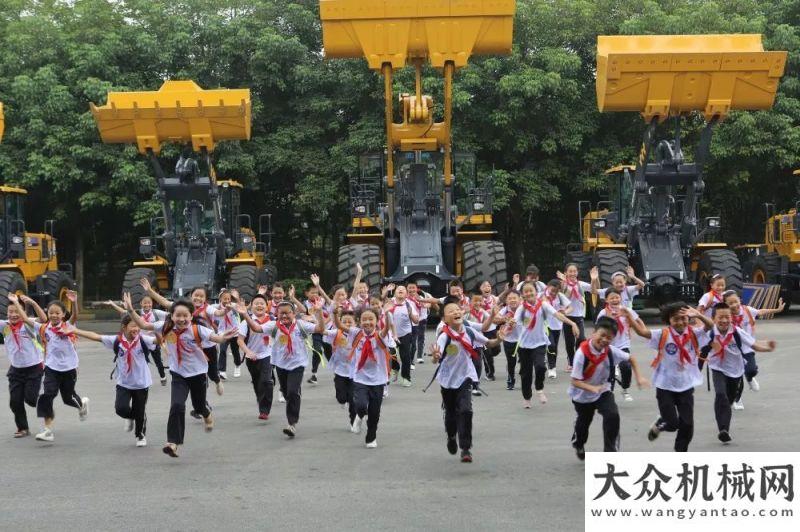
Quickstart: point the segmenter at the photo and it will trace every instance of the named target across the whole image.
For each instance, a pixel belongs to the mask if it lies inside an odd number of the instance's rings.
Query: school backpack
[[[701,355],[698,360],[698,367],[702,370],[704,363],[708,357],[710,351],[713,343],[715,334],[713,329],[709,335],[709,340],[708,344],[703,347],[700,351]],[[743,353],[741,337],[739,333],[737,328],[733,328],[733,334],[734,340],[741,353]]]

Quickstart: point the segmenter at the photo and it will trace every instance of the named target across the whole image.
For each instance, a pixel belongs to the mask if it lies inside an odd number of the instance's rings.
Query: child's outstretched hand
[[[358,273],[362,273],[363,271],[363,269],[360,263],[361,262],[355,264],[357,265],[355,266],[357,274]]]
[[[125,292],[123,295],[123,302],[125,309],[129,311],[133,311],[134,309],[132,303],[131,296],[129,292]]]
[[[19,300],[18,296],[14,293],[9,293],[7,297],[10,303],[11,302],[13,304],[19,304]]]
[[[72,302],[76,302],[77,300],[78,295],[76,291],[72,290],[68,290],[66,294],[67,298]]]
[[[257,289],[257,293],[261,295],[265,295],[267,292],[267,286],[265,285],[258,285]]]
[[[590,269],[590,278],[591,280],[595,280],[599,279],[599,271],[598,267],[595,266]]]
[[[520,281],[520,274],[516,273],[511,277],[515,287]]]
[[[311,274],[310,278],[312,282],[315,287],[319,287],[320,279],[318,275],[316,274]]]
[[[242,301],[241,300],[234,306],[232,305],[233,309],[239,314],[244,316],[247,312],[247,308],[246,304]]]
[[[649,380],[643,377],[641,377],[637,379],[637,386],[640,390],[645,388],[649,388],[650,384]]]
[[[296,291],[294,285],[291,285],[288,293],[290,299],[294,299],[296,294]]]
[[[431,348],[431,355],[433,359],[434,362],[439,362],[441,358],[441,352],[438,343],[434,343]]]
[[[566,276],[563,272],[559,271],[557,271],[556,274],[556,276],[559,280],[564,281],[566,280]]]
[[[627,274],[629,278],[631,278],[635,276],[635,272],[633,267],[629,265],[628,265],[626,269],[626,274]]]
[[[221,335],[227,340],[229,340],[234,338],[239,335],[238,334],[238,329],[234,328],[226,331]]]
[[[140,279],[140,284],[142,287],[146,292],[150,292],[152,289],[152,287],[148,279],[144,278]]]

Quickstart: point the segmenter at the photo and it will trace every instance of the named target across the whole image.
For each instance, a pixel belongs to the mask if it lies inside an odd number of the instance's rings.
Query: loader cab
[[[633,194],[633,173],[636,167],[625,165],[620,165],[607,170],[605,173],[608,178],[608,194],[607,198],[609,209],[608,220],[610,225],[614,225],[617,227],[627,224],[630,216],[630,211],[631,201]]]
[[[16,187],[0,186],[0,256],[3,262],[10,259],[24,259],[25,253],[24,201],[28,191]]]

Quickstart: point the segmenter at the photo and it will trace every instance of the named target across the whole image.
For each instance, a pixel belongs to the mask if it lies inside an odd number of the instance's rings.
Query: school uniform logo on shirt
[[[451,343],[446,349],[446,354],[449,355],[456,355],[458,354],[458,350],[457,346]]]
[[[678,347],[673,343],[670,343],[665,346],[665,350],[666,354],[672,356],[676,355],[678,351]]]
[[[284,335],[279,337],[279,341],[283,346],[287,345],[289,340],[288,336],[287,336]]]

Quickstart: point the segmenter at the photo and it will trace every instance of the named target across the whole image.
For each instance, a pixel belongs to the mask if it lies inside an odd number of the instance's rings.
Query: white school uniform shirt
[[[245,339],[247,348],[256,353],[256,360],[261,360],[270,357],[272,349],[271,338],[268,334],[255,332],[251,330],[245,319],[238,326],[239,336]],[[267,323],[271,321],[269,315],[266,314],[262,323],[257,317],[252,316],[253,320],[263,327]]]
[[[486,331],[482,331],[484,321],[485,321],[490,314],[487,310],[480,309],[476,312],[471,308],[470,308],[467,316],[469,320],[480,324],[478,329],[485,333],[486,332],[492,331],[496,330],[496,326],[493,322]]]
[[[755,337],[754,331],[755,327],[755,320],[758,319],[758,309],[741,304],[739,314],[735,315],[732,314],[732,323],[738,328],[747,332],[750,336]]]
[[[199,325],[208,328],[214,332],[215,324],[215,317],[213,313],[216,307],[214,305],[210,305],[206,303],[203,307],[195,309],[193,316],[199,320]],[[207,340],[201,336],[202,342],[201,348],[216,348],[217,344],[209,340]]]
[[[617,321],[618,329],[616,336],[612,340],[611,345],[619,349],[630,349],[631,343],[631,321],[626,314],[620,311],[615,315],[613,315],[608,306],[599,312],[597,316],[597,321],[602,317],[608,317]],[[630,310],[633,320],[639,319],[639,315],[634,311]]]
[[[308,345],[311,334],[316,330],[316,324],[302,320],[296,320],[288,329],[291,336],[287,337],[280,329],[277,322],[271,321],[262,326],[263,333],[274,337],[272,351],[272,365],[287,371],[306,366],[310,355]],[[289,339],[291,339],[292,352],[289,351]]]
[[[695,351],[694,345],[691,341],[688,328],[680,335],[670,327],[666,329],[668,336],[659,362],[654,369],[652,376],[653,386],[659,389],[676,392],[682,392],[702,384],[703,378],[698,366],[698,359],[699,353]],[[651,337],[647,344],[651,349],[658,350],[664,329],[650,329]],[[692,329],[698,343],[699,350],[707,343],[703,326]],[[679,348],[673,339],[673,335],[681,341],[684,345],[691,360],[687,362],[681,362]],[[656,357],[660,356],[657,351]]]
[[[146,322],[151,324],[155,323],[159,321],[163,321],[167,318],[168,313],[162,310],[156,309],[152,309],[148,313],[140,309],[139,313],[141,318]]]
[[[522,329],[517,326],[510,330],[509,330],[507,325],[503,325],[503,327],[506,327],[506,331],[505,342],[512,343],[517,343],[519,339]],[[498,316],[505,318],[514,318],[516,311],[511,309],[509,306],[505,306],[498,312]]]
[[[239,329],[240,319],[238,313],[233,309],[229,309],[223,316],[214,316],[215,329],[221,333],[231,329]],[[220,305],[213,305],[213,312],[221,309]]]
[[[571,383],[568,392],[569,396],[574,402],[581,403],[591,403],[597,401],[603,393],[611,390],[611,384],[609,381],[610,372],[614,371],[610,366],[610,362],[608,356],[601,362],[596,367],[593,374],[588,379],[584,379],[584,367],[586,359],[583,349],[583,343],[575,352],[572,368],[571,377],[588,383],[592,385],[602,385],[600,393],[596,393],[576,387]],[[609,354],[613,359],[615,365],[619,363],[630,359],[630,355],[622,350],[612,346],[608,346]],[[601,355],[602,351],[596,349],[592,344],[592,342],[587,340],[585,344],[593,355]]]
[[[175,326],[167,335],[163,335],[165,320],[154,323],[154,331],[163,337],[167,349],[170,371],[175,373],[185,378],[207,373],[208,369],[208,361],[201,347],[206,343],[210,342],[210,338],[214,333],[213,329],[197,324],[197,330],[200,341],[199,346],[194,333],[194,328],[191,324],[178,335]]]
[[[442,388],[451,389],[458,389],[468,379],[477,384],[478,378],[472,356],[457,339],[450,339],[442,326],[442,332],[438,334],[436,341],[441,354],[440,367],[436,378]],[[469,326],[464,324],[460,333],[452,331],[455,335],[462,338],[477,351],[487,343],[488,339],[477,329],[471,328],[474,335],[474,340],[471,339],[467,330]]]
[[[116,368],[117,384],[127,389],[136,390],[149,388],[152,384],[152,379],[149,367],[142,346],[144,342],[151,353],[155,349],[156,341],[154,337],[140,334],[130,342],[121,335],[101,335],[101,344],[113,352],[115,344],[119,338],[118,350],[115,354],[116,358]],[[129,365],[128,355],[129,351],[131,356]]]
[[[429,310],[427,304],[420,302],[419,299],[420,297],[425,298],[430,297],[429,295],[424,293],[425,292],[420,292],[418,298],[414,298],[408,297],[407,300],[410,301],[415,311],[419,317],[419,321],[427,320],[429,314]]]
[[[398,304],[396,300],[392,299],[393,306],[386,311],[393,316],[392,317],[398,338],[401,338],[411,333],[413,324],[412,317],[418,317],[413,304],[407,300],[402,303]]]
[[[386,350],[381,346],[376,331],[368,340],[361,329],[355,328],[350,331],[348,338],[349,346],[358,341],[351,363],[352,377],[354,382],[370,386],[377,386],[386,385],[388,381],[389,368],[389,364],[387,360],[388,346],[386,346]],[[365,360],[363,365],[359,370],[363,354],[363,348],[367,341],[370,341],[373,349],[373,357]],[[362,333],[360,339],[358,333]]]
[[[71,326],[62,321],[57,328],[53,326],[48,322],[44,330],[44,338],[39,337],[44,347],[45,353],[44,360],[47,368],[62,372],[78,368],[79,363],[78,355],[76,349],[77,337],[73,334],[60,334],[56,331],[68,330]],[[41,331],[42,325],[38,320],[35,325]]]
[[[43,359],[43,354],[41,345],[38,341],[37,334],[33,328],[21,321],[19,322],[21,325],[15,335],[10,323],[6,320],[0,320],[0,329],[3,333],[6,350],[10,365],[16,368],[25,368],[40,364]]]
[[[525,307],[524,303],[518,307],[514,317],[516,324],[515,328],[520,329],[519,348],[532,349],[545,345],[549,345],[549,337],[547,333],[547,320],[556,314],[556,310],[546,301],[542,301],[534,317]],[[536,319],[532,329],[527,329],[532,319]],[[538,302],[532,305],[535,309]]]
[[[325,323],[327,323],[331,317],[332,307],[329,303],[323,303],[322,308],[321,308],[323,316]],[[303,303],[306,308],[306,312],[310,315],[314,315],[315,309],[314,304],[311,300],[307,300]]]
[[[713,330],[714,334],[714,340],[708,353],[707,360],[710,369],[719,371],[728,377],[733,378],[740,378],[744,372],[744,361],[743,354],[753,352],[752,346],[755,342],[754,338],[744,330],[731,326],[728,330],[726,334],[721,334],[715,325]],[[729,341],[722,352],[718,352],[717,340]],[[742,346],[741,351],[733,335],[734,331],[738,332],[740,337]],[[707,341],[710,341],[710,333],[705,333]]]
[[[704,293],[701,297],[698,303],[698,306],[702,306],[706,309],[703,312],[705,316],[711,318],[713,313],[713,307],[717,304],[723,302],[722,295],[711,291]]]
[[[620,293],[621,301],[623,305],[629,308],[633,308],[633,299],[641,293],[637,285],[629,285]],[[607,293],[608,288],[602,288],[598,290],[597,294],[599,298],[604,299]]]
[[[558,292],[557,296],[552,299],[545,292],[538,296],[548,303],[557,311],[562,312],[569,307],[570,302],[569,298],[561,292]],[[548,328],[551,330],[557,330],[559,331],[563,329],[564,324],[554,316],[550,316],[547,321]]]
[[[333,328],[326,330],[323,334],[323,341],[332,346],[332,353],[327,365],[329,370],[342,377],[352,378],[353,368],[353,359],[349,358],[352,346],[352,340],[355,335],[351,332],[359,330],[356,328],[352,329],[350,334],[345,333],[337,328]]]
[[[567,285],[565,280],[565,285],[563,292],[570,301],[570,305],[572,309],[569,317],[577,317],[581,318],[585,317],[586,309],[585,294],[591,290],[591,284],[581,281],[576,281],[574,286]]]
[[[388,321],[389,325],[387,333],[384,339],[388,347],[392,348],[396,348],[397,345],[391,325],[394,323],[393,316],[384,310],[381,310],[381,314],[378,318],[377,329],[382,331],[384,324]]]

